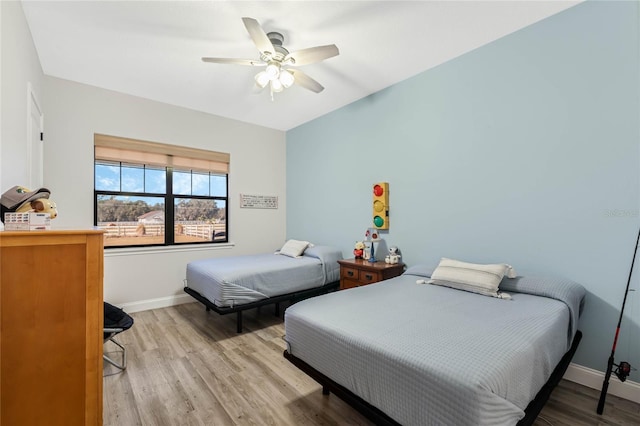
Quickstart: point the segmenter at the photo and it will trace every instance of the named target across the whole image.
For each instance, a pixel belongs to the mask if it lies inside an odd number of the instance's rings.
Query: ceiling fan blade
[[[332,45],[320,46],[303,49],[289,54],[284,58],[283,63],[289,63],[292,65],[305,65],[315,63],[339,55],[339,50],[333,43]]]
[[[298,85],[314,92],[319,93],[324,90],[324,87],[318,82],[301,71],[297,70],[289,69],[287,71],[294,75],[294,83]]]
[[[268,54],[273,55],[275,52],[273,45],[269,39],[265,32],[260,25],[257,20],[247,17],[243,17],[242,19],[245,26],[254,43],[260,52],[264,54]]]
[[[263,66],[267,65],[263,62],[258,60],[243,59],[229,58],[219,58],[203,57],[202,60],[204,62],[227,64],[243,65],[252,66]]]

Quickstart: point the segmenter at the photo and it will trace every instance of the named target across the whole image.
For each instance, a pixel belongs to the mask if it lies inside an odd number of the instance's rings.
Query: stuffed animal
[[[39,198],[28,202],[30,203],[25,203],[16,210],[16,212],[30,212],[45,213],[49,213],[51,219],[55,219],[57,216],[57,210],[55,202],[52,201],[47,198]]]
[[[400,259],[399,249],[395,246],[391,246],[388,250],[389,254],[385,257],[385,263],[394,264],[395,264],[399,263]]]
[[[365,245],[362,241],[357,241],[355,244],[353,254],[354,252],[355,259],[362,259],[364,253]]]
[[[0,198],[0,217],[4,219],[5,213],[15,212],[25,204],[28,205],[31,201],[42,198],[49,198],[51,192],[46,188],[40,188],[37,190],[33,191],[21,186],[14,186],[2,194]]]

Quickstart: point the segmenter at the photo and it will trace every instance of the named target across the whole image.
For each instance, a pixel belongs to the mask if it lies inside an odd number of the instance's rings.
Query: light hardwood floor
[[[118,340],[127,346],[128,366],[125,372],[104,377],[104,426],[166,425],[372,425],[369,421],[334,395],[323,396],[319,385],[287,361],[282,354],[286,346],[283,340],[284,328],[282,318],[274,317],[272,305],[244,313],[244,333],[236,334],[235,315],[221,316],[212,312],[207,313],[200,303],[190,303],[172,307],[134,313],[135,324],[131,329],[119,335]],[[536,421],[535,425],[640,425],[640,405],[609,395],[603,416],[594,413],[599,392],[567,381],[562,381]],[[104,373],[111,373],[116,370],[107,364]],[[104,348],[110,352],[114,348],[107,344]]]

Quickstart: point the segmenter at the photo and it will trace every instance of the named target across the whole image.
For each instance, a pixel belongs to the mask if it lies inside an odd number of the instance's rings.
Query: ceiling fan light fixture
[[[275,79],[271,80],[271,91],[275,93],[282,92],[284,88],[284,86],[279,79]]]
[[[278,63],[274,61],[271,61],[267,66],[265,70],[265,73],[269,76],[270,80],[277,79],[280,73],[280,67]]]
[[[285,70],[281,70],[279,77],[280,82],[284,88],[288,88],[292,86],[294,82],[294,77],[289,71]]]
[[[268,84],[271,79],[269,75],[264,71],[262,71],[257,74],[256,73],[255,79],[256,83],[259,87],[263,88]]]

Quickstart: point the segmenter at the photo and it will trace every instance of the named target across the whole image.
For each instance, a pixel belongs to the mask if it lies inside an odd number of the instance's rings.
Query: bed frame
[[[219,307],[196,291],[188,287],[184,287],[184,291],[205,305],[207,312],[211,310],[221,315],[233,313],[237,313],[237,333],[241,333],[243,328],[242,313],[245,310],[255,308],[266,305],[275,304],[275,317],[280,315],[279,306],[280,302],[287,301],[295,302],[337,290],[339,287],[340,282],[336,281],[319,287],[293,292],[264,299],[240,305],[229,307]]]
[[[304,361],[292,355],[286,349],[283,356],[297,367],[319,383],[322,387],[322,395],[328,395],[332,392],[377,425],[380,426],[399,426],[399,424],[379,409],[370,404],[343,386],[337,383],[309,365]],[[517,426],[528,426],[532,425],[545,404],[549,398],[552,391],[557,385],[563,376],[571,361],[582,337],[582,333],[578,330],[573,340],[570,348],[565,354],[556,367],[548,381],[543,386],[534,399],[530,402],[525,410],[525,416],[517,424]]]

